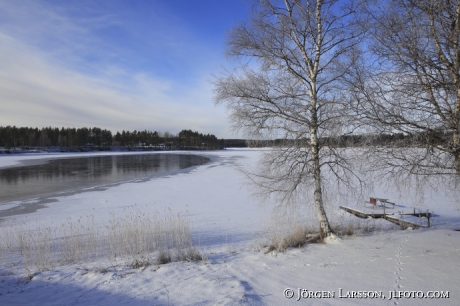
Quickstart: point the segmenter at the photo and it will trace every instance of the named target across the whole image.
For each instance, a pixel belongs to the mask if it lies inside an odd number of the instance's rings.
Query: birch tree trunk
[[[266,154],[259,172],[246,172],[251,181],[260,188],[260,193],[264,195],[277,194],[281,204],[285,204],[305,196],[295,197],[311,191],[322,234],[328,237],[332,232],[324,207],[324,181],[322,177],[324,171],[331,175],[327,181],[337,180],[337,189],[340,184],[347,185],[354,174],[346,156],[342,155],[340,150],[330,144],[326,146],[321,138],[348,132],[350,112],[341,90],[341,83],[356,54],[355,49],[362,39],[363,32],[355,24],[361,22],[356,14],[361,1],[288,0],[260,0],[255,3],[250,20],[234,28],[229,34],[227,55],[244,60],[242,65],[215,80],[215,103],[226,105],[235,130],[242,131],[248,139],[283,139],[282,145]]]

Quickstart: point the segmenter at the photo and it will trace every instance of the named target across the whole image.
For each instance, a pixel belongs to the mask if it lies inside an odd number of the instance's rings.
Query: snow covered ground
[[[254,166],[263,150],[231,149],[223,151],[189,153],[210,156],[212,161],[189,171],[145,181],[134,181],[102,190],[96,188],[92,191],[57,197],[43,209],[31,214],[10,217],[22,222],[36,226],[64,223],[69,217],[76,219],[91,214],[103,224],[112,216],[122,216],[128,212],[145,213],[161,215],[168,212],[179,213],[190,220],[195,244],[208,258],[203,262],[176,262],[133,269],[126,264],[102,258],[96,261],[56,267],[48,271],[28,271],[6,251],[0,257],[0,305],[295,305],[299,304],[318,305],[425,305],[459,305],[460,298],[460,232],[453,229],[460,229],[460,201],[447,195],[434,193],[419,203],[420,208],[434,211],[433,228],[416,230],[389,230],[383,228],[371,233],[348,237],[328,244],[312,244],[282,253],[261,251],[261,246],[270,224],[270,214],[275,203],[270,202],[260,203],[252,196],[237,168]],[[24,160],[64,156],[61,154],[0,156],[0,167],[13,166]],[[375,196],[384,196],[404,205],[404,197],[391,190],[375,189]],[[328,207],[336,214],[330,217],[339,220],[347,217],[337,207]],[[416,298],[421,295],[438,296],[447,293],[449,298]],[[311,213],[311,208],[306,207],[298,213]],[[4,209],[18,203],[0,206]],[[1,222],[0,226],[6,226],[7,222]],[[357,207],[361,204],[347,203]],[[407,204],[407,210],[413,209]]]

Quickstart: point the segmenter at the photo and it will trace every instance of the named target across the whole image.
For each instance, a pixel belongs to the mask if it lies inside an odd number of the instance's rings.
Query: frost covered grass
[[[301,214],[291,214],[273,214],[265,230],[266,234],[259,244],[258,248],[267,253],[274,251],[280,252],[284,252],[289,248],[298,248],[310,243],[324,243],[324,239],[321,235],[319,226],[316,220],[312,219],[308,219],[297,217]],[[332,213],[330,222],[333,232],[337,237],[342,238],[362,236],[374,232],[400,228],[397,226],[380,220],[370,219],[361,219],[344,215],[340,213]]]
[[[86,263],[100,259],[105,258],[116,264],[121,263],[127,264],[134,268],[144,267],[153,264],[162,264],[173,261],[201,261],[204,257],[193,244],[189,221],[178,214],[174,214],[170,211],[166,216],[161,218],[143,213],[135,213],[126,211],[120,218],[112,215],[107,224],[97,224],[92,214],[75,220],[70,217],[58,227],[49,227],[41,225],[31,226],[27,223],[14,220],[10,220],[1,227],[0,257],[2,255],[21,259],[16,264],[22,265],[27,271],[37,270],[39,271],[48,270],[61,265],[81,263]]]
[[[296,222],[287,228],[288,229],[281,230],[277,228],[269,232],[268,236],[265,242],[261,245],[263,248],[267,248],[265,252],[266,253],[273,251],[284,252],[290,247],[301,247],[306,244],[315,232],[310,226],[304,226]]]

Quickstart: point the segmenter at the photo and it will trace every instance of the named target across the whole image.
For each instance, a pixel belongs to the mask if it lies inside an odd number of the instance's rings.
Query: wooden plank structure
[[[370,208],[374,208],[387,209],[392,209],[395,207],[395,203],[391,202],[389,202],[389,199],[380,198],[374,197],[370,197],[370,199],[367,203],[367,201],[364,202],[368,205],[370,204]]]
[[[421,228],[419,227],[426,228],[430,228],[430,223],[431,213],[427,212],[416,212],[414,207],[414,213],[400,213],[396,214],[376,213],[365,213],[356,209],[350,208],[351,207],[340,206],[341,209],[360,218],[366,219],[373,218],[375,219],[380,218],[404,227]],[[423,217],[427,218],[427,224],[426,226],[404,220],[396,217],[398,215],[406,215],[415,216],[420,218]]]

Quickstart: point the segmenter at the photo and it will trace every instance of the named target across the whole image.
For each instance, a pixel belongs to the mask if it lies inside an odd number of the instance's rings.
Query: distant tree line
[[[110,146],[131,147],[141,147],[162,146],[173,149],[216,149],[228,147],[250,147],[285,146],[302,140],[279,139],[269,140],[219,139],[214,135],[198,133],[191,130],[183,130],[176,134],[168,132],[146,131],[128,131],[116,132],[113,136],[112,131],[96,127],[90,128],[54,128],[50,127],[36,128],[9,126],[0,126],[0,145],[6,149],[14,148],[45,147],[53,146],[66,148],[85,147],[93,147],[100,150],[108,150]],[[322,146],[341,147],[384,146],[402,147],[413,146],[421,146],[427,143],[438,145],[445,144],[447,139],[452,136],[447,132],[439,129],[428,132],[409,134],[398,133],[386,134],[367,134],[345,135],[334,137],[321,137],[318,142]]]
[[[40,129],[36,128],[9,126],[4,127],[0,125],[0,145],[6,148],[17,147],[38,147],[57,146],[61,147],[84,146],[90,143],[96,146],[108,146],[112,144],[112,135],[111,131],[95,127],[93,128],[58,128],[46,127]]]
[[[61,128],[45,127],[40,129],[36,128],[9,126],[0,126],[0,145],[6,149],[15,148],[42,147],[56,146],[59,147],[95,147],[99,149],[107,149],[111,146],[136,147],[143,147],[162,146],[168,148],[209,149],[216,149],[225,147],[225,140],[219,140],[215,135],[198,133],[191,130],[183,130],[177,134],[173,134],[169,132],[162,133],[155,131],[127,131],[117,132],[114,136],[110,130],[102,129],[97,127],[89,128]]]
[[[436,146],[444,146],[452,136],[452,132],[440,130],[433,130],[431,131],[427,131],[409,134],[399,133],[394,133],[388,134],[384,133],[378,134],[357,134],[343,135],[335,137],[322,137],[318,139],[319,146],[325,146],[338,148],[372,146],[399,147],[420,147],[425,146],[428,144]],[[298,145],[301,147],[306,147],[308,139],[303,140],[301,139],[276,139],[272,140],[247,140],[247,147],[282,147],[294,145]]]

